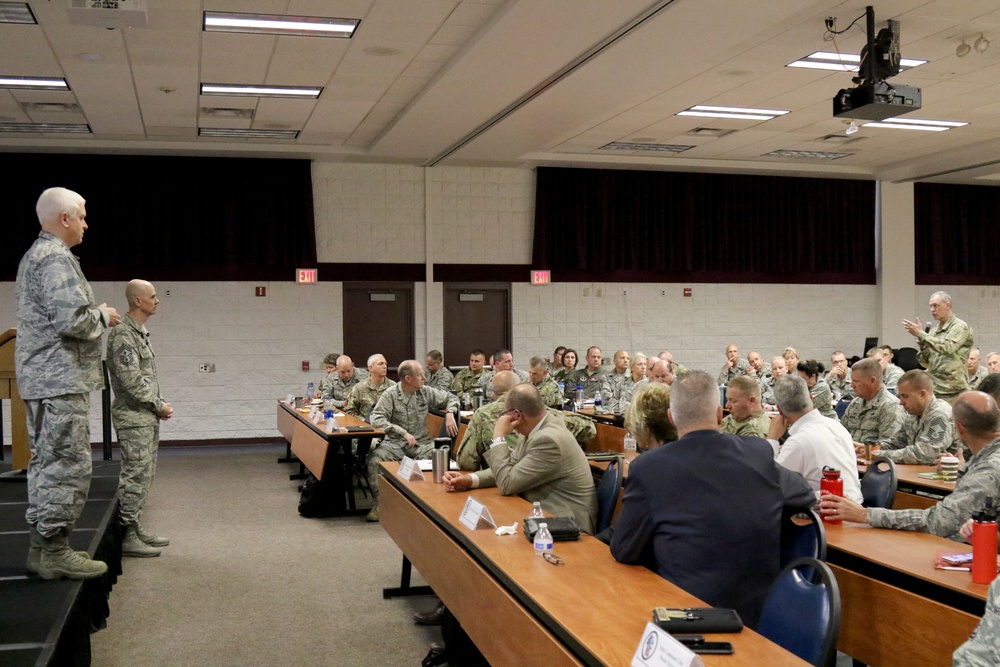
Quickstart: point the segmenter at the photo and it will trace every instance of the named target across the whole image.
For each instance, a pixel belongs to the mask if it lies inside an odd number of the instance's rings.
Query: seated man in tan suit
[[[445,488],[449,491],[462,491],[477,487],[497,486],[503,495],[518,495],[531,502],[539,501],[544,510],[555,515],[574,515],[582,529],[592,533],[596,516],[596,493],[588,462],[582,450],[562,421],[547,412],[536,389],[526,382],[508,391],[505,403],[506,411],[495,423],[491,448],[485,454],[490,469],[472,473],[451,472],[445,473]],[[516,432],[519,436],[514,447],[509,446],[506,436]]]

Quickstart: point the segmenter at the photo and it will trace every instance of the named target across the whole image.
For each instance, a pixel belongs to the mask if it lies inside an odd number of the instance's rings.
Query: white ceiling
[[[71,92],[0,90],[0,122],[89,122],[93,135],[0,135],[0,150],[294,157],[331,161],[403,162],[412,164],[565,165],[742,172],[995,184],[1000,177],[1000,11],[997,0],[887,0],[874,5],[877,29],[890,17],[901,22],[903,56],[931,61],[891,80],[922,88],[923,109],[909,114],[915,118],[969,122],[963,127],[939,133],[863,128],[848,141],[822,141],[827,135],[843,135],[847,121],[832,116],[832,97],[850,84],[852,74],[788,68],[784,65],[819,49],[858,53],[864,42],[864,19],[833,43],[825,40],[824,18],[835,17],[840,30],[864,12],[864,2],[789,0],[374,0],[146,0],[147,27],[108,29],[71,23],[66,0],[29,1],[40,25],[0,25],[0,75],[67,77]],[[357,18],[362,23],[351,40],[202,32],[203,10]],[[320,100],[198,96],[200,82],[324,86]],[[674,114],[696,104],[780,108],[792,113],[767,122],[682,117]],[[198,138],[198,127],[300,130],[296,140]],[[615,140],[695,145],[681,154],[609,152],[600,148]],[[846,152],[851,155],[834,160],[763,157],[776,149]],[[996,44],[984,53],[954,54],[962,38],[972,43],[981,33]],[[699,126],[734,131],[721,137],[690,135]],[[25,105],[55,102],[73,106],[61,111],[37,110]],[[204,109],[238,110],[210,116]]]

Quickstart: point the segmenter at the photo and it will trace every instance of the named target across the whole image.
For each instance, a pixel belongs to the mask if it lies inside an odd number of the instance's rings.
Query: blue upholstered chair
[[[845,412],[850,404],[852,399],[842,399],[836,403],[835,409],[838,419],[842,419]]]
[[[897,473],[894,462],[884,457],[878,457],[872,461],[861,481],[861,489],[864,500],[864,506],[870,508],[882,508],[891,509],[893,505],[897,487]]]
[[[787,513],[783,516],[781,528],[780,559],[780,566],[784,568],[793,561],[807,557],[825,561],[827,547],[825,529],[822,521],[814,509],[809,509],[804,511],[793,513]]]
[[[608,465],[596,489],[598,508],[595,526],[595,535],[599,534],[610,526],[622,484],[624,472],[624,462],[622,457],[618,457]]]
[[[824,562],[811,558],[801,558],[786,566],[775,582],[764,605],[756,631],[816,667],[832,667],[836,660],[836,647],[840,629],[841,607],[839,587],[831,570]]]

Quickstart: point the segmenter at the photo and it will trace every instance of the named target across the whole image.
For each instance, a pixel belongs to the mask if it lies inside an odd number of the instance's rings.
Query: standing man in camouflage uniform
[[[876,444],[882,447],[887,447],[901,426],[904,412],[899,409],[899,400],[885,389],[882,382],[882,369],[878,359],[869,358],[856,362],[851,369],[852,388],[856,396],[847,408],[841,420],[844,427],[850,432],[855,445],[860,453],[866,444]]]
[[[88,414],[90,392],[103,388],[100,338],[104,331],[121,323],[117,310],[104,304],[97,305],[92,291],[71,249],[82,242],[87,225],[85,201],[79,194],[63,188],[44,190],[35,207],[42,231],[19,263],[16,282],[18,337],[15,356],[15,369],[21,395],[25,402],[30,455],[27,475],[28,507],[26,513],[30,539],[27,569],[45,579],[89,579],[106,573],[106,563],[89,559],[85,553],[71,551],[67,539],[82,511],[89,490],[92,468]]]
[[[173,407],[160,396],[153,351],[145,322],[156,313],[158,302],[154,286],[145,280],[131,280],[126,287],[126,299],[130,307],[120,326],[109,334],[107,344],[107,363],[114,395],[112,418],[121,451],[121,464],[118,494],[120,505],[119,520],[127,529],[122,545],[122,556],[153,557],[161,555],[160,547],[169,546],[169,539],[145,532],[139,521],[155,471],[159,438],[159,421],[169,419],[173,413]]]
[[[385,391],[397,384],[386,377],[388,369],[384,356],[380,354],[374,354],[369,357],[367,365],[370,375],[368,379],[355,385],[351,391],[344,408],[344,412],[362,420],[367,420],[371,411]]]
[[[483,373],[483,369],[486,361],[485,354],[482,350],[476,349],[471,352],[469,362],[469,366],[458,372],[453,381],[450,389],[458,394],[470,392],[478,386],[481,380]]]
[[[932,294],[929,303],[932,316],[938,322],[938,326],[929,333],[923,331],[923,325],[918,317],[915,323],[904,319],[903,324],[908,333],[917,338],[919,345],[918,361],[930,374],[934,380],[936,396],[952,403],[959,394],[969,388],[966,364],[970,351],[973,346],[973,330],[968,324],[952,314],[952,298],[942,290]]]
[[[428,373],[426,379],[426,385],[446,391],[450,391],[452,383],[454,379],[454,375],[443,363],[443,354],[438,350],[435,349],[428,352],[425,360]]]
[[[901,406],[907,414],[901,428],[888,444],[881,448],[880,455],[902,464],[933,465],[939,454],[959,445],[952,418],[952,408],[947,402],[934,396],[932,378],[924,371],[915,369],[905,373],[898,382],[897,395]]]
[[[447,433],[453,437],[459,432],[454,413],[459,410],[459,402],[456,396],[442,390],[425,386],[425,378],[422,366],[415,360],[407,360],[400,364],[398,370],[400,382],[382,395],[372,412],[371,425],[386,432],[385,437],[370,453],[367,460],[369,482],[374,494],[375,505],[365,519],[371,522],[378,522],[378,477],[379,463],[386,461],[399,461],[404,457],[428,459],[434,446],[427,428],[426,419],[430,409],[446,411],[445,426]]]
[[[880,508],[865,508],[850,500],[838,496],[826,495],[821,499],[821,514],[830,518],[869,524],[875,527],[925,532],[962,542],[959,530],[973,512],[983,507],[987,497],[995,498],[1000,487],[1000,412],[992,396],[976,391],[961,394],[953,405],[953,416],[959,438],[974,453],[963,474],[958,480],[952,493],[929,508],[893,510]]]
[[[564,394],[560,390],[558,385],[548,374],[548,368],[545,359],[536,355],[529,360],[529,379],[539,392],[543,402],[548,407],[561,409],[565,402]],[[501,402],[499,395],[495,400]],[[494,382],[494,392],[497,386]]]

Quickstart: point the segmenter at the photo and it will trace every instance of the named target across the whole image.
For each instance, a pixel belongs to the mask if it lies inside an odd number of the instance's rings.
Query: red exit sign
[[[531,284],[536,285],[545,285],[550,283],[550,270],[531,270]]]
[[[296,270],[296,282],[302,284],[312,284],[318,282],[318,270],[314,268],[301,269],[301,268]]]

